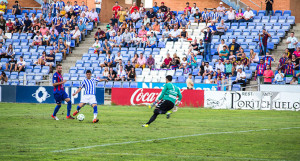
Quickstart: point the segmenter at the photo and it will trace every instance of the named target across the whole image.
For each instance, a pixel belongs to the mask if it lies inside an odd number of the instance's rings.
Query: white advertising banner
[[[227,109],[231,108],[231,96],[230,92],[218,91],[205,91],[204,98],[204,107],[206,107],[216,109]]]
[[[260,87],[260,91],[264,91],[277,92],[300,92],[300,85],[283,85],[267,84],[261,84]]]

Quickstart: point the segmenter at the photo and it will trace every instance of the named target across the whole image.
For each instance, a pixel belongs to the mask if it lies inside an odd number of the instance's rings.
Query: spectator
[[[154,33],[152,32],[151,31],[151,35],[148,40],[147,47],[148,48],[156,48],[156,37],[154,37]]]
[[[236,80],[231,84],[235,84],[240,83],[242,87],[245,87],[241,89],[244,91],[245,91],[246,83],[246,75],[244,71],[240,68],[238,70]]]
[[[212,13],[210,15],[210,21],[216,23],[217,23],[220,17],[220,16],[216,10],[216,8],[214,8]]]
[[[112,56],[111,58],[111,54],[109,51],[108,53],[102,65],[101,63],[100,65],[102,68],[105,67],[112,67],[112,66],[114,62]]]
[[[17,61],[17,65],[15,65],[15,71],[22,72],[20,71],[25,71],[25,67],[26,63],[23,59],[23,56],[20,56],[20,58],[18,62]]]
[[[180,67],[178,68],[181,69],[186,69],[188,64],[187,59],[186,57],[183,57],[181,63]]]
[[[208,64],[210,63],[206,62],[205,63],[203,77],[209,75],[213,74],[214,71],[212,66]]]
[[[14,27],[15,29],[14,25],[15,24],[11,22],[11,20],[10,18],[6,24],[7,30],[6,31],[7,33],[11,33],[14,32]]]
[[[239,10],[238,8],[238,13],[236,15],[236,21],[240,23],[241,22],[243,22],[243,17],[244,15],[241,8]]]
[[[240,45],[236,43],[236,39],[232,39],[232,42],[229,46],[229,52],[233,52],[234,54],[235,55],[237,51],[240,47]]]
[[[169,25],[170,25],[170,28],[174,28],[174,27],[179,25],[179,20],[174,16],[176,15],[172,15],[172,18]]]
[[[243,71],[244,69],[244,64],[242,64],[241,60],[237,60],[237,65],[236,63],[235,67],[236,70],[237,72],[240,67]]]
[[[288,62],[285,67],[285,76],[288,77],[293,77],[294,73],[294,65],[292,64],[292,60],[290,59],[288,59]]]
[[[126,74],[125,70],[124,70],[122,65],[121,65],[117,73],[117,76],[115,80],[118,81],[125,81],[126,79],[127,74]]]
[[[221,4],[217,7],[217,11],[220,17],[222,17],[226,14],[225,13],[226,8],[223,6],[223,2],[218,3]]]
[[[284,84],[284,73],[281,72],[281,70],[278,70],[278,72],[275,76],[274,81],[276,84]]]
[[[49,34],[49,29],[47,28],[46,27],[44,24],[42,24],[40,29],[39,32],[40,32],[42,36],[46,35],[47,31]]]
[[[202,14],[202,18],[203,20],[206,24],[207,25],[210,19],[210,16],[208,12],[207,13],[207,8],[204,8],[204,12]]]
[[[32,46],[38,46],[42,45],[42,41],[43,37],[44,36],[40,35],[40,32],[37,32],[33,39],[33,41],[31,45]]]
[[[194,15],[198,9],[199,12],[199,9],[196,5],[196,3],[193,3],[193,7],[191,9],[191,14]]]
[[[292,77],[292,81],[291,79],[290,84],[295,85],[299,84],[298,83],[297,77]]]
[[[108,79],[109,73],[108,67],[105,67],[103,72],[102,75],[104,79]]]
[[[154,6],[152,8],[155,13],[157,13],[159,9],[158,5],[157,7],[157,2],[154,2]]]
[[[225,23],[224,25],[224,20],[222,19],[220,24],[219,24],[217,28],[217,33],[216,31],[215,35],[220,35],[218,36],[224,35],[228,28],[226,25]]]
[[[154,26],[153,24],[153,29],[155,33],[155,35],[161,34],[160,33],[160,26],[158,22],[159,21],[155,21]]]
[[[188,50],[189,54],[191,52],[198,54],[199,50],[199,47],[198,49],[199,44],[197,43],[197,39],[193,39],[195,40],[189,45],[189,52]]]
[[[260,45],[261,55],[266,55],[267,50],[267,46],[268,38],[272,36],[264,29],[263,30],[263,34],[261,34],[259,35]]]
[[[167,41],[175,41],[173,42],[178,41],[179,35],[180,37],[180,32],[177,27],[176,25],[174,28],[174,30],[173,30],[169,33],[169,37]]]
[[[114,71],[112,67],[109,69],[108,80],[113,81],[117,78],[117,74],[116,71]]]
[[[272,61],[275,61],[272,54],[271,56],[269,52],[268,52],[265,54],[267,55],[262,58],[264,61],[266,65],[270,65],[271,68],[272,64],[271,66]]]
[[[5,1],[1,1],[0,6],[0,15],[4,15],[6,12],[7,7],[5,3],[3,2]]]
[[[6,71],[10,70],[9,71],[10,73],[13,69],[13,71],[18,71],[16,70],[17,68],[17,60],[14,59],[14,57],[12,57],[11,60],[9,60],[6,64]]]
[[[214,68],[219,69],[220,69],[220,71],[224,73],[225,71],[225,67],[222,61],[222,59],[219,59],[217,65],[216,63],[216,67]]]
[[[288,43],[288,49],[291,54],[295,51],[296,46],[298,43],[298,41],[296,37],[294,37],[294,32],[291,32],[290,37],[287,38],[286,43],[287,45]],[[291,55],[287,56],[290,58],[291,58]]]
[[[230,7],[228,11],[225,13],[228,17],[229,18],[225,21],[231,23],[235,22],[236,16],[236,14],[235,9],[234,11],[232,7]]]
[[[228,46],[224,45],[222,50],[219,51],[219,56],[222,60],[226,60],[229,59],[229,50],[228,52],[227,47]]]
[[[298,78],[298,84],[300,84],[300,74],[299,70],[297,74],[296,75],[297,80]]]
[[[155,64],[155,59],[151,56],[153,55],[149,55],[149,56],[146,62],[146,67],[152,69],[154,68]]]
[[[272,71],[270,66],[268,65],[267,64],[266,70],[264,72],[263,76],[264,80],[264,84],[272,84],[272,78],[274,78],[274,74],[273,71]]]
[[[82,6],[81,4],[80,9],[81,12],[87,10],[88,10],[88,8],[85,4],[83,0],[82,2]]]
[[[136,75],[135,68],[130,68],[130,71],[128,73],[128,77],[127,75],[128,81],[135,81],[136,79]]]
[[[288,57],[287,59],[287,54],[285,53],[283,53],[283,56],[279,59],[279,63],[277,67],[277,71],[278,70],[284,71],[284,68],[287,63]]]
[[[211,31],[213,35],[217,30],[217,29],[213,21],[211,21],[211,25],[208,27],[212,30]]]
[[[139,57],[138,54],[134,54],[134,56],[131,60],[132,64],[134,67],[137,66],[138,58]]]
[[[134,67],[131,65],[131,61],[129,60],[128,60],[126,65],[125,66],[125,70],[127,74],[128,74],[128,73],[131,69],[132,68]]]
[[[138,36],[139,38],[143,38],[145,34],[146,36],[147,32],[145,29],[145,26],[143,26],[142,25],[141,30],[139,30]]]
[[[187,32],[185,27],[183,27],[179,37],[180,37],[180,41],[183,42],[187,40],[188,38],[188,32]]]
[[[266,69],[266,65],[265,65],[263,60],[260,60],[260,64],[257,65],[255,73],[255,77],[257,77],[258,84],[263,84],[263,76],[264,72]]]
[[[81,35],[81,33],[78,27],[79,26],[75,26],[75,30],[74,30],[71,32],[72,36],[73,34],[72,39],[75,39],[76,43],[76,46],[79,47],[79,39]]]
[[[78,27],[80,31],[82,40],[84,41],[85,40],[86,28],[86,24],[82,22],[82,21],[81,19],[78,25]]]
[[[133,13],[131,13],[131,20],[135,23],[139,21],[140,19],[140,15],[137,11],[135,8]]]
[[[245,53],[243,53],[241,59],[242,60],[240,60],[244,67],[249,67],[249,59],[247,58]]]
[[[193,15],[195,20],[194,22],[198,23],[198,25],[201,21],[202,23],[202,15],[199,11],[198,8]]]
[[[296,51],[293,52],[293,56],[294,54],[296,58],[300,58],[300,46],[298,46],[296,50]]]
[[[94,48],[94,52],[95,54],[99,54],[100,48],[101,50],[101,43],[100,45],[98,38],[93,45],[92,47]]]
[[[13,5],[12,10],[12,14],[15,15],[21,15],[21,7],[18,1],[15,1],[15,5]]]
[[[0,30],[1,28],[3,32],[4,31],[6,30],[6,21],[3,17],[3,14],[2,16],[0,12]],[[3,2],[4,1],[0,2],[3,3]]]
[[[5,39],[7,39],[7,36],[4,35],[4,32],[5,30],[0,29],[0,44],[4,44],[5,43]],[[1,50],[1,49],[0,48],[0,50]]]
[[[127,11],[124,10],[123,7],[120,7],[120,12],[119,10],[117,14],[119,18],[119,25],[124,24],[122,23],[126,23],[125,19],[126,21]]]
[[[158,8],[162,11],[160,12],[167,12],[167,8],[164,4],[164,2],[161,2],[161,6]]]
[[[58,48],[59,52],[63,53],[64,59],[65,60],[66,60],[67,48],[65,44],[62,40],[61,37],[58,42]]]
[[[67,13],[70,12],[71,9],[73,9],[73,7],[70,3],[70,1],[68,1],[66,7],[65,5],[65,9]]]
[[[42,54],[34,64],[42,66],[45,65],[46,61],[46,53],[45,50]]]
[[[273,10],[272,12],[273,8],[272,6],[273,4],[273,0],[265,0],[266,6],[266,15],[269,16],[273,16]]]
[[[202,55],[203,57],[204,53],[204,46],[203,41],[204,40],[200,39],[198,49],[199,47],[199,51],[197,55]]]
[[[250,49],[250,63],[258,63],[259,61],[259,57],[257,53],[255,53],[253,49]]]
[[[139,47],[141,42],[141,38],[138,37],[138,34],[135,33],[135,34],[131,41],[130,40],[131,44],[131,47]]]
[[[184,14],[187,14],[185,15],[190,16],[191,12],[191,7],[189,6],[189,2],[186,2],[186,7],[184,9]]]
[[[158,40],[161,42],[162,42],[166,43],[168,38],[169,38],[169,34],[170,32],[168,26],[164,26],[165,30],[165,31],[162,32],[162,38]]]
[[[190,56],[187,60],[187,66],[185,67],[189,68],[192,68],[193,69],[197,68],[197,59],[192,51],[190,54]]]
[[[115,64],[120,64],[122,61],[123,57],[122,57],[120,52],[118,52],[117,55],[114,60]]]
[[[244,12],[243,17],[243,21],[246,22],[252,22],[253,20],[254,15],[252,11],[251,11],[249,6],[247,6],[247,10]]]
[[[138,9],[140,14],[140,17],[143,18],[144,17],[146,13],[146,9],[144,8],[144,4],[142,3],[140,3],[140,8]]]
[[[12,44],[9,44],[8,48],[6,50],[6,56],[4,57],[9,58],[15,57],[14,56],[15,54]]]
[[[157,13],[156,11],[156,19],[158,22],[162,22],[164,18],[164,12],[163,12],[159,9]]]
[[[206,27],[202,29],[201,32],[204,33],[204,60],[206,61],[210,61],[211,57],[211,45],[212,33],[210,28],[208,27]],[[207,29],[206,30],[206,31],[203,30]]]
[[[3,70],[0,76],[0,79],[1,83],[0,81],[1,85],[6,85],[8,81],[8,78],[5,72]],[[2,0],[2,2],[3,2],[3,1]]]
[[[131,15],[134,11],[135,12],[134,10],[138,11],[140,9],[138,8],[140,7],[136,6],[136,2],[133,2],[133,4],[130,8],[129,10]]]
[[[49,31],[51,32],[50,39],[50,45],[51,45],[55,42],[57,41],[57,36],[54,32],[54,30],[51,30],[53,31]]]
[[[233,64],[232,65],[231,60],[227,59],[225,65],[225,73],[226,77],[234,75],[235,70]]]
[[[191,89],[190,90],[194,88],[194,84],[192,79],[193,75],[190,73],[186,81],[187,87],[187,89]]]
[[[170,54],[168,52],[166,59],[165,57],[163,64],[162,62],[161,68],[170,68],[171,62],[172,62],[172,58],[170,58]]]
[[[203,60],[200,66],[198,76],[203,76],[203,75],[205,71],[204,72],[205,62]]]
[[[21,21],[20,22],[18,18],[15,18],[14,27],[14,32],[17,33],[17,32],[21,33],[23,28],[23,23]]]
[[[170,20],[173,14],[174,13],[170,11],[170,8],[167,8],[167,12],[165,12],[164,16],[164,20],[167,20],[165,19],[170,18]]]
[[[71,48],[70,50],[71,41],[72,37],[70,33],[70,30],[66,30],[68,31],[65,33],[67,33],[65,37],[66,41],[65,42],[67,48],[70,53],[72,53]]]
[[[214,77],[217,78],[219,77],[222,78],[226,75],[224,74],[223,70],[222,72],[220,68],[216,68],[217,70],[218,71],[214,72]],[[218,79],[215,79],[216,85],[218,81],[216,80]]]
[[[104,31],[102,30],[100,29],[102,28],[98,28],[98,29],[94,36],[96,42],[97,39],[103,41],[104,41],[106,36]]]
[[[81,7],[77,4],[77,1],[74,1],[73,9],[76,16],[79,16],[80,11]]]
[[[0,45],[0,58],[7,58],[7,53],[5,47],[4,48],[1,42]]]
[[[46,63],[45,61],[45,66],[49,66],[50,68],[50,72],[54,71],[53,70],[52,68],[55,64],[55,56],[52,49],[51,51],[50,49],[50,51],[49,55],[46,55],[46,60],[45,58]]]
[[[137,59],[137,63],[135,64],[135,68],[145,68],[146,64],[146,61],[145,56],[144,58],[142,53],[140,53],[140,57]]]
[[[182,14],[180,20],[179,19],[180,28],[189,28],[191,23],[188,18],[188,16],[187,18],[185,14]]]
[[[204,83],[207,84],[212,84],[213,83],[213,79],[210,78],[212,77],[211,74],[208,74],[207,77],[208,78],[204,80]]]
[[[179,68],[180,64],[180,59],[175,52],[173,55],[173,58],[170,65],[171,65],[171,69],[173,70]]]

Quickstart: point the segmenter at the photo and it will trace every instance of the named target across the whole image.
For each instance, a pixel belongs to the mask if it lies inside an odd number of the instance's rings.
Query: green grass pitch
[[[168,119],[164,115],[158,116],[157,120],[147,128],[141,128],[142,124],[148,121],[153,112],[145,106],[98,106],[100,123],[92,124],[93,111],[90,106],[85,106],[81,111],[86,117],[84,121],[64,119],[66,112],[66,105],[62,106],[58,114],[59,121],[55,121],[51,117],[55,104],[24,104],[0,103],[0,160],[80,160],[84,161],[93,160],[113,161],[122,160],[134,160],[138,161],[147,160],[171,161],[178,160],[185,160],[189,161],[202,160],[300,160],[300,113],[288,111],[261,111],[239,110],[218,110],[190,108],[181,108]],[[72,114],[78,105],[73,105]]]

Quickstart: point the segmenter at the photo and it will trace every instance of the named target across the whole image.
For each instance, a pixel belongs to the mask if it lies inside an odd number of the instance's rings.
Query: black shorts
[[[174,107],[174,103],[168,100],[163,100],[161,101],[160,101],[156,107],[157,108],[161,110],[162,112],[162,114],[164,114],[168,111],[172,109]]]

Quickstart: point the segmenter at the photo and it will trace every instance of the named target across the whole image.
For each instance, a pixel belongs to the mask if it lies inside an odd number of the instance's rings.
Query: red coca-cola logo
[[[132,95],[130,99],[130,103],[133,105],[139,105],[143,104],[145,105],[153,103],[156,99],[160,93],[161,92],[148,92],[152,90],[137,89]]]

